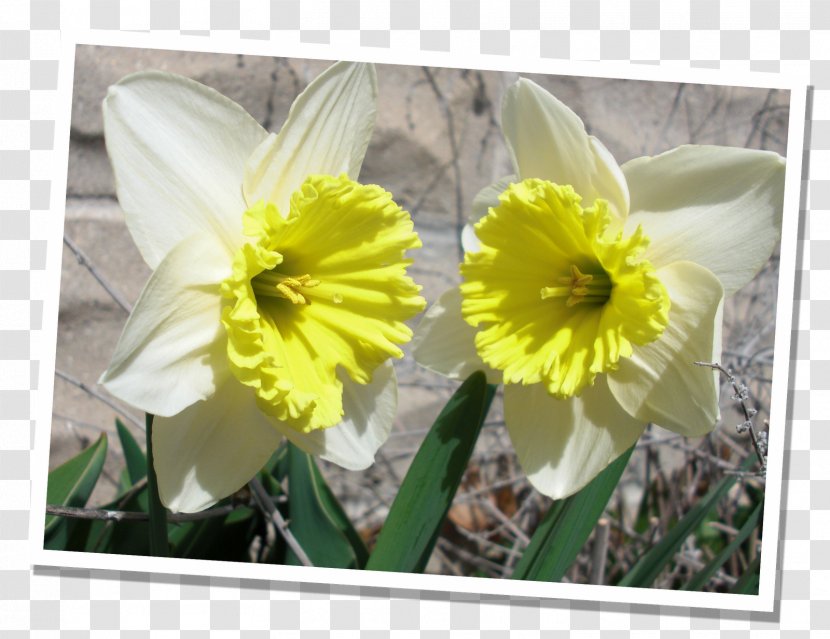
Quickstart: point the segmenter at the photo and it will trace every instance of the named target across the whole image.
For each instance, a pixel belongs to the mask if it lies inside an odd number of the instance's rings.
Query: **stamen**
[[[566,306],[570,307],[585,301],[602,304],[606,302],[610,296],[612,284],[607,274],[583,274],[575,264],[570,266],[570,275],[557,278],[557,282],[564,286],[543,287],[540,292],[542,299],[557,297],[567,297]]]
[[[299,290],[316,287],[320,284],[319,280],[312,279],[309,274],[298,276],[288,276],[272,271],[264,271],[255,277],[251,282],[254,294],[288,299],[294,304],[309,304],[308,298]]]

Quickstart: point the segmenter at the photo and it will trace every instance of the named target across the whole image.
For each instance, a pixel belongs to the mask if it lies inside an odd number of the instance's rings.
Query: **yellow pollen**
[[[602,304],[606,302],[610,296],[612,285],[607,274],[583,274],[578,267],[572,264],[570,268],[570,275],[557,278],[557,282],[563,286],[543,287],[540,292],[542,300],[557,297],[567,297],[566,306],[571,307],[584,301],[588,301]]]
[[[298,276],[287,276],[271,271],[263,271],[251,281],[254,292],[260,295],[285,298],[294,304],[308,304],[309,300],[300,289],[306,289],[318,286],[321,281],[312,279],[309,274]]]

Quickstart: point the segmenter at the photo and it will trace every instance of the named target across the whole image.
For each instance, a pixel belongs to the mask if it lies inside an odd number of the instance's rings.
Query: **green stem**
[[[149,544],[151,556],[169,556],[169,548],[167,536],[167,512],[160,499],[154,462],[152,436],[153,414],[146,413],[147,463],[147,482],[149,494]]]

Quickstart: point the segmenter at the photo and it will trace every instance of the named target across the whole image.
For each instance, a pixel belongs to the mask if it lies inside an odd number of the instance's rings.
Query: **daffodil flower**
[[[155,416],[152,435],[160,497],[174,511],[200,511],[240,488],[264,465],[284,436],[304,450],[352,470],[367,468],[391,429],[397,402],[396,376],[389,358],[403,356],[399,346],[412,336],[403,322],[425,308],[417,286],[406,274],[405,250],[421,246],[410,218],[382,188],[355,183],[375,124],[377,87],[373,66],[339,62],[324,72],[297,98],[279,134],[268,133],[240,106],[213,90],[186,78],[158,72],[132,74],[110,88],[104,103],[105,137],[126,222],[140,252],[153,272],[130,316],[101,382],[113,395]]]
[[[714,146],[683,146],[654,157],[642,157],[620,165],[571,110],[535,83],[522,78],[505,93],[501,123],[516,173],[484,189],[473,202],[473,223],[461,235],[465,251],[461,286],[448,291],[426,312],[413,341],[415,359],[428,368],[456,379],[481,368],[491,383],[503,382],[506,426],[521,464],[533,486],[555,500],[577,492],[637,440],[649,421],[689,437],[711,432],[719,418],[717,373],[693,363],[720,360],[723,299],[749,282],[769,258],[779,238],[782,212],[784,160],[776,153]]]

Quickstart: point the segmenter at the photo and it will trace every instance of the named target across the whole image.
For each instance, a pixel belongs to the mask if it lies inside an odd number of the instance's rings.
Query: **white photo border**
[[[29,536],[33,565],[227,577],[548,598],[753,611],[772,611],[775,606],[775,583],[779,546],[783,462],[787,424],[786,416],[794,303],[794,294],[807,95],[807,80],[790,74],[751,73],[722,70],[676,68],[611,62],[577,62],[480,55],[473,53],[385,50],[354,46],[209,39],[175,33],[113,33],[78,29],[63,31],[58,95],[62,110],[56,123],[54,163],[51,169],[50,227],[47,233],[46,275],[42,290],[32,290],[32,299],[44,299],[43,330],[32,334],[32,350],[40,355],[38,400],[31,416],[36,420],[34,448],[31,461],[32,485]],[[51,428],[61,264],[75,50],[78,44],[330,60],[340,59],[396,64],[593,77],[782,89],[790,92],[786,172],[772,380],[769,451],[764,516],[765,535],[758,596],[493,579],[257,564],[44,550],[43,545],[44,519]]]

